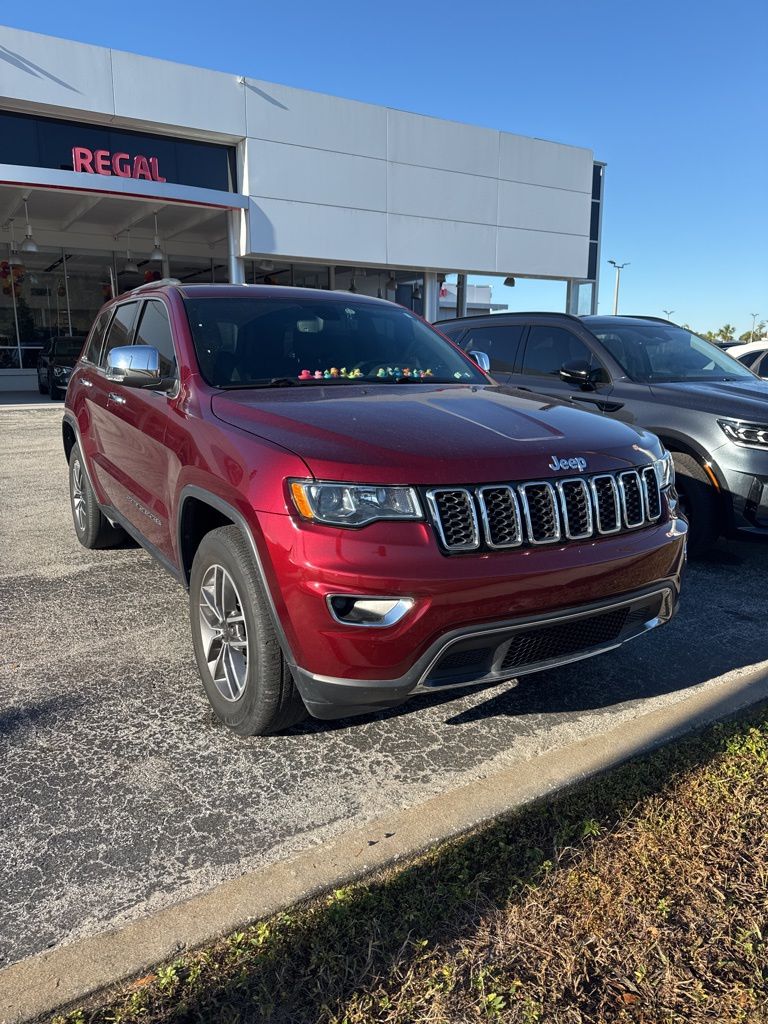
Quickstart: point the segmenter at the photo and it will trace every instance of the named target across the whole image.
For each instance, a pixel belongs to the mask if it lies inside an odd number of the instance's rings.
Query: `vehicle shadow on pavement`
[[[67,715],[83,703],[80,699],[66,695],[52,697],[34,704],[23,706],[11,706],[0,711],[0,740],[5,742],[12,741],[15,736],[31,728],[37,728],[46,724],[49,720],[58,718],[63,715]]]

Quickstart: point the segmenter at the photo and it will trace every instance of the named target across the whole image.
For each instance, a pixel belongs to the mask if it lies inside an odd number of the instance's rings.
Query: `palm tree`
[[[734,339],[735,335],[735,328],[733,325],[726,323],[716,332],[715,337],[723,341],[730,341]]]

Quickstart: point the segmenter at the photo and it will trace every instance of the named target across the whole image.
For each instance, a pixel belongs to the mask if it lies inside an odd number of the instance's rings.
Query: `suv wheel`
[[[75,444],[71,450],[69,462],[69,482],[71,507],[75,531],[81,544],[88,549],[105,548],[116,546],[124,539],[124,532],[118,527],[113,527],[101,511],[85,470],[79,445]]]
[[[303,719],[306,712],[280,648],[261,583],[249,548],[240,530],[232,525],[211,531],[203,539],[194,558],[190,581],[190,618],[195,656],[206,693],[217,717],[234,732],[242,736],[265,735],[285,729]]]
[[[60,390],[55,384],[53,378],[51,374],[49,374],[48,379],[48,389],[49,396],[52,401],[60,399]]]
[[[701,465],[692,457],[682,453],[672,452],[676,478],[676,489],[679,495],[681,510],[689,522],[689,532],[688,551],[694,555],[702,553],[712,546],[720,534],[720,511],[718,494]]]
[[[43,384],[43,379],[41,375],[39,369],[37,375],[38,389],[40,394],[44,394],[48,393],[48,389],[47,384]]]

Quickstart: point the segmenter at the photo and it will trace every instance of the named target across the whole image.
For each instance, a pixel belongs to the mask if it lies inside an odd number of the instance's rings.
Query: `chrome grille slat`
[[[457,487],[453,488],[434,488],[427,492],[428,502],[443,545],[449,551],[466,551],[478,549],[480,543],[478,522],[472,493],[468,488]]]
[[[529,541],[533,545],[555,543],[561,539],[562,534],[555,488],[547,481],[534,481],[521,484],[518,488]]]
[[[523,530],[518,500],[513,488],[508,485],[482,487],[478,489],[478,500],[486,543],[490,549],[500,549],[516,547],[523,543]]]
[[[572,478],[556,482],[556,486],[560,497],[563,520],[566,537],[571,540],[586,539],[592,536],[593,530],[593,515],[589,489],[586,482],[583,478]]]
[[[624,524],[629,529],[634,529],[644,525],[645,521],[645,506],[643,496],[643,490],[639,473],[633,470],[620,473],[618,479]]]
[[[604,535],[615,533],[620,531],[622,527],[619,492],[616,481],[611,474],[602,474],[593,477],[589,483],[594,497],[598,532]]]
[[[645,501],[646,515],[651,521],[655,521],[659,519],[662,512],[661,497],[658,479],[655,469],[651,466],[643,469],[641,474],[643,483],[643,489]]]
[[[661,519],[663,512],[662,494],[654,466],[551,480],[539,480],[471,486],[433,487],[426,491],[427,504],[441,545],[447,553],[511,549],[526,545],[536,546],[591,539],[651,525]]]

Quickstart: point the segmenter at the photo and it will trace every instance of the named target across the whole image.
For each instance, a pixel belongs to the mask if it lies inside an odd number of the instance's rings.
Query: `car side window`
[[[103,369],[106,365],[107,354],[114,348],[131,344],[132,329],[139,303],[135,301],[122,304],[116,308],[114,317],[110,325],[105,345],[104,345],[99,364]]]
[[[576,362],[586,362],[590,368],[602,370],[601,381],[608,382],[608,375],[591,349],[571,331],[559,327],[543,325],[532,325],[529,333],[523,361],[522,374],[559,378],[560,369],[566,364]]]
[[[754,373],[761,377],[768,377],[768,352],[767,352],[750,367]]]
[[[477,350],[485,353],[489,356],[491,372],[511,374],[514,370],[516,358],[524,330],[524,324],[481,326],[472,328],[463,340],[463,346],[468,353]]]
[[[95,322],[91,329],[85,348],[82,355],[83,360],[98,366],[98,364],[101,348],[112,311],[113,310],[109,309],[102,312]]]
[[[164,304],[158,300],[148,300],[144,307],[136,334],[135,344],[148,345],[157,349],[160,355],[160,370],[163,378],[174,379],[178,376],[177,361],[173,343],[170,321]]]
[[[466,329],[466,325],[462,324],[454,326],[448,325],[444,325],[439,323],[434,325],[438,330],[455,343],[458,343],[458,340],[462,333]]]

